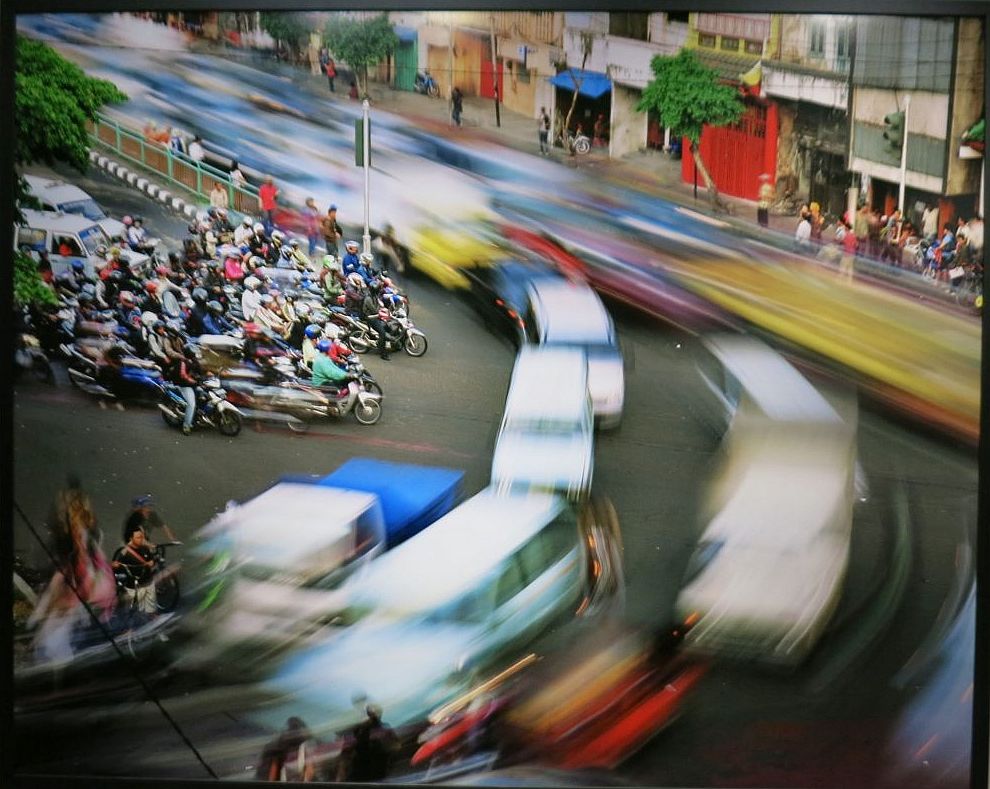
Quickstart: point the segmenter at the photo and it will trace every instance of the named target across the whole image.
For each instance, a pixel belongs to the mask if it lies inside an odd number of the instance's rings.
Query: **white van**
[[[520,350],[514,368],[493,459],[491,484],[501,491],[516,487],[559,491],[571,499],[582,498],[590,492],[593,467],[593,416],[587,381],[587,359],[582,349],[525,345]]]
[[[715,396],[715,410],[722,411],[724,459],[704,506],[706,524],[687,569],[675,607],[676,617],[692,626],[684,641],[688,650],[782,665],[797,665],[808,655],[825,629],[840,600],[848,564],[855,494],[856,422],[855,401],[825,397],[778,353],[753,339],[718,336],[705,341],[719,369],[701,373]]]
[[[98,247],[111,248],[112,241],[100,225],[82,216],[29,209],[20,209],[25,222],[15,226],[14,249],[25,251],[37,258],[42,251],[47,251],[54,276],[70,271],[73,260],[82,260],[89,277],[105,265],[106,259],[97,253]],[[148,255],[131,250],[121,249],[121,260],[133,268],[146,267],[150,260]]]
[[[59,178],[28,174],[23,176],[28,186],[28,192],[40,205],[40,209],[44,211],[78,215],[100,225],[111,239],[117,240],[124,236],[126,228],[123,223],[108,216],[101,206],[88,194],[78,187]]]
[[[70,271],[73,260],[83,260],[87,275],[91,276],[106,262],[97,253],[98,246],[110,247],[111,240],[99,225],[86,218],[72,214],[63,214],[24,209],[20,209],[25,223],[15,227],[14,248],[36,255],[43,251],[47,252],[52,268],[53,274],[58,275]]]
[[[199,658],[236,647],[251,646],[250,655],[240,656],[245,662],[262,659],[270,651],[277,651],[323,630],[345,605],[340,586],[363,564],[385,549],[385,529],[381,503],[375,494],[306,483],[280,482],[247,502],[227,508],[202,529],[199,536],[205,541],[199,551],[214,564],[216,579],[206,578],[207,583],[219,584],[216,602],[196,626],[208,634],[207,643],[197,650]]]
[[[530,285],[527,312],[525,319],[527,338],[530,342],[553,347],[571,347],[583,349],[587,356],[589,389],[596,419],[601,428],[616,428],[621,421],[624,399],[624,364],[613,321],[596,293],[588,285],[566,281],[542,280]]]
[[[560,617],[575,616],[585,595],[596,580],[591,567],[612,564],[604,541],[589,541],[579,525],[577,511],[561,497],[547,493],[501,494],[489,487],[460,505],[425,530],[372,562],[350,582],[352,608],[347,617],[350,625],[333,638],[289,658],[264,686],[281,698],[285,708],[274,706],[263,713],[274,722],[290,708],[316,729],[338,729],[363,719],[363,704],[355,706],[355,698],[380,704],[394,727],[424,719],[430,710],[462,694],[485,668],[499,658],[531,641]]]

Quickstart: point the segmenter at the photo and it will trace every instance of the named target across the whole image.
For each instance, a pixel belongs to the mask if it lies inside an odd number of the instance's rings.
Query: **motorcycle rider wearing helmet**
[[[253,221],[251,217],[245,215],[242,220],[241,224],[234,230],[234,244],[239,247],[244,244],[248,243],[249,239],[253,234]]]
[[[320,338],[322,333],[322,328],[316,324],[309,324],[304,331],[304,338],[301,346],[303,362],[307,367],[312,368],[312,365],[318,353],[316,345]]]
[[[270,237],[272,242],[268,245],[268,250],[264,257],[269,265],[276,266],[281,258],[281,251],[283,247],[285,239],[284,232],[277,230],[273,230]]]
[[[344,293],[344,279],[337,260],[333,255],[325,255],[322,260],[322,265],[319,277],[320,284],[323,290],[326,301],[331,302]]]
[[[259,324],[280,336],[284,339],[287,338],[291,329],[291,325],[280,316],[277,311],[278,307],[275,301],[275,297],[270,294],[261,295],[261,303],[254,314],[254,322]]]
[[[272,360],[276,357],[283,355],[281,350],[274,344],[266,328],[257,323],[250,322],[243,325],[244,337],[243,356],[244,360],[252,363],[263,370],[269,370],[272,365]]]
[[[261,280],[254,276],[249,276],[244,280],[245,289],[242,294],[241,299],[241,308],[245,321],[253,321],[255,313],[261,304],[261,294],[258,289],[261,284]]]
[[[300,239],[294,238],[290,240],[289,245],[291,252],[291,258],[296,268],[300,271],[304,272],[309,270],[311,266],[311,261],[301,247]]]
[[[196,402],[195,387],[198,382],[199,369],[195,357],[195,349],[187,344],[182,350],[181,354],[173,357],[164,372],[166,380],[178,386],[186,402],[186,407],[183,422],[182,431],[185,436],[190,434],[196,411]]]
[[[186,331],[190,336],[197,337],[201,335],[205,332],[204,321],[207,314],[206,304],[209,297],[208,291],[202,287],[198,287],[193,289],[192,298],[194,304],[189,314],[186,319]]]
[[[253,255],[264,257],[270,244],[263,224],[257,221],[253,226],[253,233],[247,241]]]
[[[378,334],[377,348],[380,358],[384,360],[390,359],[386,346],[386,324],[379,314],[380,305],[365,282],[359,274],[355,272],[347,276],[345,288],[345,307],[352,315],[368,324]]]
[[[287,245],[282,244],[279,248],[278,258],[275,264],[277,268],[285,270],[295,270],[297,266],[292,254],[292,249]]]
[[[206,334],[219,335],[232,331],[235,327],[224,315],[223,305],[218,300],[210,300],[207,305],[207,314],[203,321],[204,330]]]
[[[336,385],[348,379],[348,374],[331,359],[330,354],[333,345],[330,340],[324,339],[318,342],[316,347],[319,352],[313,362],[313,368],[312,385],[317,386]]]
[[[221,243],[229,243],[233,242],[233,235],[234,229],[228,219],[226,210],[220,207],[216,211],[211,228]]]
[[[370,275],[364,267],[358,253],[358,243],[353,240],[348,240],[345,245],[345,254],[342,260],[342,269],[345,276],[355,273],[359,273],[366,282],[370,279]]]
[[[146,329],[145,336],[149,358],[161,367],[165,367],[169,362],[171,349],[166,332],[166,323],[160,319],[145,324]]]

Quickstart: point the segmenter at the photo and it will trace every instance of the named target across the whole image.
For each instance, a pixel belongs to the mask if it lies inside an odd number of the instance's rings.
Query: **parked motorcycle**
[[[439,87],[437,83],[427,70],[426,72],[417,72],[414,82],[414,90],[418,93],[435,98],[439,96]]]
[[[385,321],[386,333],[385,349],[389,352],[404,349],[410,356],[421,357],[426,353],[428,346],[426,335],[414,326],[411,320],[407,317],[402,317],[390,313]],[[356,353],[364,353],[377,347],[378,339],[378,332],[369,324],[361,323],[348,333],[349,344]]]
[[[238,435],[242,427],[243,417],[239,409],[227,401],[225,392],[216,378],[209,378],[196,388],[196,410],[193,426],[214,427],[223,435],[230,437]],[[163,419],[170,427],[181,428],[185,412],[186,402],[180,387],[174,384],[165,382],[162,400],[158,405]]]

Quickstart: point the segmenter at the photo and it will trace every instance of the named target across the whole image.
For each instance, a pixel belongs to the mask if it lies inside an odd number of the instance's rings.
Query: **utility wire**
[[[136,661],[125,653],[112,635],[80,593],[75,584],[71,582],[62,570],[48,546],[37,531],[16,500],[14,500],[14,507],[57,571],[61,573],[66,583],[86,610],[89,616],[125,663],[134,678],[142,688],[147,696],[156,706],[166,720],[204,768],[211,778],[218,780],[220,779],[204,759],[190,739],[186,735],[176,720],[170,715],[154,692],[137,669]]]

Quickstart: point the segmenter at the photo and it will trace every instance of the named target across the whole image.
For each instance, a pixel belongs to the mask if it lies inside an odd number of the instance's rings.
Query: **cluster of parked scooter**
[[[372,425],[380,419],[384,392],[357,356],[374,347],[421,356],[427,351],[427,337],[409,320],[409,302],[383,270],[374,268],[372,256],[362,256],[359,284],[353,276],[346,278],[335,258],[327,255],[318,267],[277,229],[269,235],[253,224],[250,238],[236,246],[225,217],[205,214],[192,225],[181,254],[160,254],[138,265],[128,265],[117,250],[108,250],[105,265],[90,273],[82,263],[52,279],[59,305],[24,311],[19,334],[18,365],[50,383],[55,381],[46,353],[64,358],[71,384],[104,400],[156,403],[166,424],[182,428],[186,402],[181,386],[167,374],[171,360],[184,355],[199,371],[194,426],[215,428],[228,437],[239,434],[244,419],[281,423],[301,432],[314,420],[354,415],[361,424]],[[313,385],[311,364],[318,353],[326,353],[347,375],[334,385]],[[323,286],[327,277],[340,285],[336,288]]]

